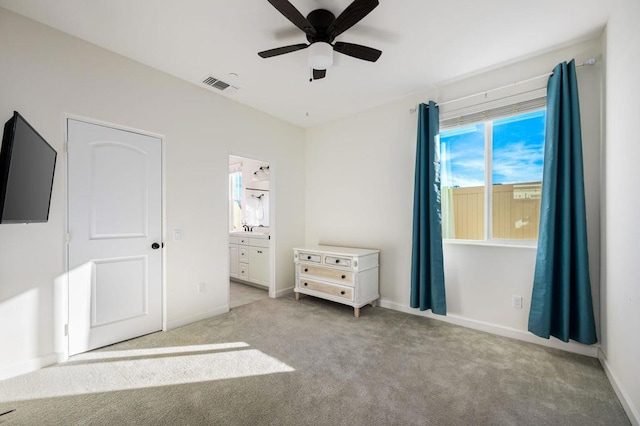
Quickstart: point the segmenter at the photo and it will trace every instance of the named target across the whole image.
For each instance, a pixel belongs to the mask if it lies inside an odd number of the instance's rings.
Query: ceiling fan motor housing
[[[318,9],[311,12],[307,15],[307,21],[316,29],[316,35],[307,34],[306,37],[309,42],[313,44],[314,43],[320,41],[328,43],[332,43],[335,37],[333,37],[327,33],[328,28],[333,24],[336,18],[332,12],[324,9]]]

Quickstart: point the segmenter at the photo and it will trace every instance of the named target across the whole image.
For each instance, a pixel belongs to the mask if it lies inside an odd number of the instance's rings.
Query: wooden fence
[[[516,184],[493,185],[492,214],[493,238],[506,239],[533,240],[538,238],[540,208],[541,182],[532,182],[528,183]],[[442,187],[442,198],[443,238],[478,240],[484,239],[484,186],[477,187],[457,188]]]

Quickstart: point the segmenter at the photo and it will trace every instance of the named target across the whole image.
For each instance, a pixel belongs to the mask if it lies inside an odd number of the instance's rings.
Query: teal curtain
[[[418,110],[418,127],[415,176],[413,221],[413,237],[411,279],[411,290],[410,307],[418,308],[422,311],[429,309],[435,314],[446,315],[446,306],[442,244],[440,162],[439,133],[439,113],[438,108],[431,100],[428,105],[420,104]]]
[[[534,280],[528,330],[536,335],[546,338],[553,336],[566,342],[570,339],[586,344],[597,343],[593,312],[589,270],[582,154],[582,144],[578,92],[574,61],[557,65],[548,81],[547,94],[547,115],[540,225]]]

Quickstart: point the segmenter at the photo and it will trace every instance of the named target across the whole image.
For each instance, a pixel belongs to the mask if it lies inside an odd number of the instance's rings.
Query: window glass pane
[[[493,238],[508,239],[537,239],[538,235],[543,164],[546,110],[541,110],[493,121],[492,167],[492,218]]]
[[[229,192],[230,196],[230,210],[229,215],[231,223],[230,226],[230,230],[239,230],[242,226],[242,172],[235,172],[229,174],[230,190]]]
[[[443,238],[454,239],[477,240],[484,239],[484,215],[485,157],[484,141],[485,126],[483,122],[475,125],[466,126],[443,131],[440,135],[441,167]]]

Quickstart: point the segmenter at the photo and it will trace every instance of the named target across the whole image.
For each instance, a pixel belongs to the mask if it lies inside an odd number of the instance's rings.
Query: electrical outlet
[[[522,297],[520,296],[512,296],[512,307],[515,308],[522,308]]]
[[[204,282],[202,282],[198,284],[198,294],[204,293],[206,288]]]

